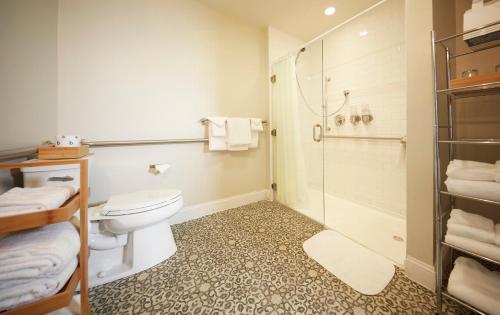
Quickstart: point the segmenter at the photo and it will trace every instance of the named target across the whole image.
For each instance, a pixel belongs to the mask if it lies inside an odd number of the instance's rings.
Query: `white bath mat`
[[[358,292],[368,295],[375,295],[379,293],[386,287],[393,277],[395,273],[395,268],[390,260],[366,248],[337,232],[330,230],[325,230],[315,235],[303,243],[303,247],[308,256],[312,258],[342,281],[350,286]]]

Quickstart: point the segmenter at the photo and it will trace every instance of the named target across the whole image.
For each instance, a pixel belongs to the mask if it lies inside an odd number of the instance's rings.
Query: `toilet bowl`
[[[90,250],[89,265],[89,286],[93,287],[131,275],[149,268],[171,257],[177,250],[168,219],[183,207],[182,191],[174,189],[159,189],[157,190],[148,190],[119,195],[111,196],[107,203],[96,207],[89,208],[89,246]]]
[[[92,287],[116,280],[150,268],[172,256],[177,249],[168,219],[183,207],[182,191],[175,189],[152,189],[111,196],[105,204],[88,209],[89,225],[88,241],[90,252],[88,268],[89,280],[89,286]],[[77,191],[79,180],[79,165],[58,165],[44,167],[22,168],[25,187],[38,187],[48,185],[72,185]],[[53,181],[61,178],[65,181]]]

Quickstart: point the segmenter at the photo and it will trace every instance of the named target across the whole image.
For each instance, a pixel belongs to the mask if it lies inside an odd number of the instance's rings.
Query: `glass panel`
[[[324,74],[329,80],[324,93],[329,115],[325,128],[330,136],[401,137],[406,135],[406,90],[404,24],[404,1],[396,0],[386,2],[328,34],[324,39]],[[325,141],[325,225],[337,231],[402,265],[405,257],[406,221],[406,170],[405,147],[400,141],[342,139],[327,137]],[[347,103],[344,94],[345,89],[350,91]],[[345,122],[340,124],[344,117]]]
[[[323,143],[321,135],[323,131],[323,87],[322,42],[318,41],[295,53],[291,54],[274,63],[272,67],[276,80],[272,85],[272,117],[273,129],[277,129],[276,136],[273,142],[273,173],[274,181],[277,185],[276,199],[281,202],[323,224],[324,215],[323,208]]]

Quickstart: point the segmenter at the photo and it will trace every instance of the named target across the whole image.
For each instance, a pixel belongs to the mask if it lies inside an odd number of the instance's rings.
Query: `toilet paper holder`
[[[170,165],[168,164],[150,164],[149,167],[148,172],[154,175],[158,175],[163,173],[170,168]]]

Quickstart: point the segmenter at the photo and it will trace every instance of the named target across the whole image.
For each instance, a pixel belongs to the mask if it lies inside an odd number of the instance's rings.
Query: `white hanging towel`
[[[454,263],[454,267],[450,275],[448,283],[448,290],[450,294],[464,301],[489,314],[496,315],[500,315],[500,273],[489,270],[473,259],[462,257],[458,257]]]
[[[209,131],[209,151],[222,151],[227,150],[226,135],[226,123],[227,117],[208,117]]]
[[[257,148],[259,144],[259,133],[263,131],[263,126],[262,119],[258,118],[252,118],[250,119],[251,129],[251,143],[248,148]]]
[[[248,148],[251,143],[251,128],[250,119],[246,118],[227,118],[227,140],[228,150],[235,151],[248,150]]]

